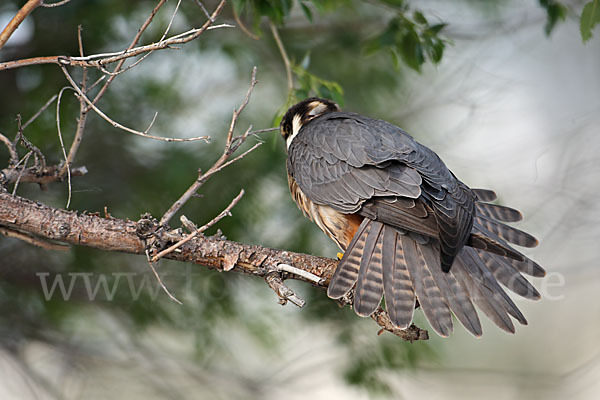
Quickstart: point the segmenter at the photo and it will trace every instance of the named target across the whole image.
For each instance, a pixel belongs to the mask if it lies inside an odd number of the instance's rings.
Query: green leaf
[[[300,3],[300,4],[303,11],[307,19],[312,23],[313,21],[313,17],[312,12],[308,6],[303,2]]]
[[[413,18],[416,22],[420,24],[427,25],[428,23],[427,19],[425,17],[421,11],[416,10],[413,14]]]
[[[444,43],[440,40],[436,40],[427,47],[427,52],[429,56],[429,57],[434,64],[438,64],[441,61],[445,47]]]
[[[580,24],[580,28],[582,39],[584,43],[588,41],[592,36],[592,30],[596,24],[600,22],[600,0],[594,0],[589,2],[584,6],[581,17]]]
[[[410,29],[408,33],[403,36],[399,45],[398,49],[404,61],[409,67],[418,72],[422,71],[421,70],[421,66],[425,60],[421,43],[419,36],[414,29]]]
[[[446,23],[440,23],[432,25],[431,24],[428,28],[428,31],[435,35],[439,34],[439,32],[443,30],[447,25]]]
[[[565,20],[568,12],[567,8],[559,2],[552,0],[539,0],[541,7],[545,8],[547,15],[547,19],[545,27],[545,32],[548,37],[555,27],[557,22]]]
[[[399,69],[400,63],[399,55],[395,49],[390,49],[389,51],[392,58],[392,61],[395,69]]]

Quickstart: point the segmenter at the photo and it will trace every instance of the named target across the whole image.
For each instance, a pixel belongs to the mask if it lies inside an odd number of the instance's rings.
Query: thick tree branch
[[[48,207],[40,203],[6,193],[0,193],[0,226],[48,240],[106,250],[145,255],[147,238],[154,238],[165,246],[175,243],[185,237],[182,233],[168,232],[162,229],[155,220],[145,218],[137,222],[112,218],[106,218]],[[182,245],[177,252],[168,253],[164,258],[204,265],[212,269],[233,271],[273,279],[273,272],[282,273],[277,265],[285,264],[319,277],[320,283],[301,275],[283,271],[284,278],[300,280],[316,286],[327,286],[337,265],[337,260],[257,246],[238,243],[213,237],[197,236]],[[404,330],[395,329],[390,325],[384,310],[378,310],[374,319],[382,328],[391,332],[405,340],[424,340],[427,332],[414,327]]]
[[[25,168],[7,168],[0,170],[0,185],[4,185],[16,183],[18,181],[22,183],[37,183],[43,185],[53,182],[63,182],[67,176],[61,173],[61,166],[53,165],[40,168],[35,167]],[[87,172],[87,168],[83,166],[71,169],[71,176],[84,176]]]

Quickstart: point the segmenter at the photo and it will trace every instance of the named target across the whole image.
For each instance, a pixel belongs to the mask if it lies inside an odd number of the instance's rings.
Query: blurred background
[[[600,191],[600,32],[583,44],[579,20],[585,1],[516,1],[244,1],[228,4],[217,21],[247,28],[250,35],[237,28],[211,30],[179,50],[159,51],[116,79],[99,106],[116,121],[143,131],[156,111],[160,112],[152,134],[173,137],[212,136],[212,142],[167,143],[147,140],[115,129],[91,112],[75,166],[85,165],[90,173],[73,180],[71,210],[103,212],[105,206],[114,217],[134,220],[147,211],[159,218],[196,178],[198,168],[205,170],[220,156],[232,109],[240,104],[248,88],[252,66],[257,65],[259,82],[237,127],[240,135],[251,123],[255,129],[275,126],[289,102],[313,93],[333,98],[346,109],[393,122],[436,151],[459,178],[472,187],[494,188],[501,202],[522,210],[526,219],[517,226],[539,237],[540,247],[524,251],[548,270],[546,278],[533,280],[544,298],[537,303],[513,297],[528,319],[529,326],[518,326],[515,336],[504,333],[483,317],[484,336],[477,340],[459,326],[447,340],[434,335],[425,343],[406,343],[387,333],[377,336],[378,326],[329,301],[323,291],[298,282],[288,282],[308,302],[303,309],[278,305],[274,293],[258,278],[208,271],[204,267],[161,260],[158,268],[168,287],[184,303],[180,307],[160,291],[143,257],[76,247],[67,252],[51,252],[0,236],[0,399],[208,398],[215,399],[387,398],[596,399],[600,394],[600,207],[596,199]],[[243,187],[247,195],[217,227],[231,240],[332,257],[337,247],[297,210],[287,190],[284,146],[277,131],[250,138],[244,148],[263,141],[257,151],[214,176],[181,211],[199,225],[215,217]],[[82,24],[84,48],[87,55],[125,49],[154,6],[154,1],[74,0],[59,8],[37,8],[0,51],[0,62],[34,56],[77,55],[77,25]],[[0,71],[0,132],[14,138],[17,113],[27,119],[67,83],[58,67],[47,65]],[[50,164],[61,162],[54,104],[26,129],[25,135],[44,152]],[[68,186],[52,183],[44,193],[35,185],[20,185],[17,194],[64,209]],[[207,19],[195,1],[184,0],[170,30],[174,34],[199,26]],[[79,103],[68,91],[61,104],[62,131],[68,144],[73,139]],[[161,38],[177,3],[172,0],[162,9],[141,41],[146,44]],[[274,21],[294,68],[295,91],[288,93],[285,68],[267,21]],[[57,276],[75,279],[70,297],[43,294]],[[88,276],[94,286],[103,275],[114,293],[99,292],[91,301],[82,277]],[[5,0],[0,5],[0,26],[4,27],[24,2]],[[8,153],[0,147],[0,166],[8,164]],[[428,327],[419,311],[415,312],[419,326]],[[203,2],[212,11],[217,1]]]

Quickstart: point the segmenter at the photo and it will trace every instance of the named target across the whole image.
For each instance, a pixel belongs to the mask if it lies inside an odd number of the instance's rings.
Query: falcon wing
[[[473,223],[475,195],[453,175],[434,152],[418,143],[409,135],[398,127],[384,121],[367,118],[351,113],[333,112],[314,119],[301,128],[301,133],[294,138],[288,150],[288,171],[293,177],[302,191],[315,203],[328,205],[343,213],[360,213],[364,216],[401,228],[439,238],[442,270],[448,271],[460,248],[468,241]],[[415,202],[392,205],[378,200],[387,198],[394,202],[397,197],[423,200],[434,212],[425,214],[422,209],[415,208]]]

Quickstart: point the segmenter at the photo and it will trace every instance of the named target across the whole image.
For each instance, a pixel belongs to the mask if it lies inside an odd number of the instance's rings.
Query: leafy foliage
[[[447,24],[439,23],[431,24],[421,11],[414,11],[411,16],[407,7],[403,5],[397,15],[388,23],[387,28],[367,44],[367,51],[386,50],[393,56],[394,64],[398,69],[400,59],[415,71],[420,72],[423,64],[428,60],[435,64],[441,62],[445,47],[450,42],[439,34]]]

